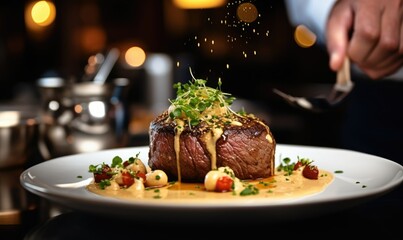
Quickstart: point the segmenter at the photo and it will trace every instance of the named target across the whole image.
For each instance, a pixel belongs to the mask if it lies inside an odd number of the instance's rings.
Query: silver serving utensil
[[[273,92],[289,103],[293,106],[306,110],[316,112],[322,112],[330,110],[333,108],[338,106],[342,101],[351,91],[354,85],[355,84],[351,81],[350,68],[350,63],[348,58],[346,58],[343,64],[343,67],[338,71],[337,76],[336,82],[333,87],[331,91],[328,95],[324,96],[322,95],[314,97],[298,97],[290,95],[279,90],[274,87]]]
[[[104,62],[103,62],[94,78],[93,82],[99,84],[104,84],[108,77],[114,65],[118,59],[120,54],[119,50],[116,48],[112,48],[108,53],[105,58]]]

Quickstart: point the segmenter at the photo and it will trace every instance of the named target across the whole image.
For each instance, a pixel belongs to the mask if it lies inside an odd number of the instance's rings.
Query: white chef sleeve
[[[327,20],[331,9],[336,1],[337,0],[285,0],[285,3],[289,20],[291,24],[295,26],[300,25],[304,25],[313,32],[317,35],[317,39],[321,44],[325,44],[325,29]]]

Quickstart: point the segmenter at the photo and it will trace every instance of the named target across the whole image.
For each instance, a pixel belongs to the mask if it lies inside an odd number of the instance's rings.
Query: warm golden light
[[[3,111],[1,112],[0,113],[0,128],[5,127],[9,127],[18,125],[20,117],[20,113],[16,111]]]
[[[244,22],[249,23],[250,23],[256,20],[258,16],[258,11],[256,7],[256,6],[251,3],[243,3],[239,5],[237,9],[237,15],[238,19]]]
[[[173,0],[174,5],[180,8],[185,9],[190,9],[207,8],[211,8],[220,7],[226,4],[226,0]]]
[[[79,104],[78,104],[74,106],[74,111],[79,114],[80,113],[84,110],[83,109],[81,105]]]
[[[132,47],[128,49],[125,54],[125,60],[128,65],[134,67],[139,67],[144,64],[145,60],[146,60],[146,56],[145,52],[142,48],[138,47]]]
[[[39,1],[35,3],[34,3],[31,9],[31,15],[33,22],[40,26],[47,26],[51,24],[54,20],[56,15],[56,11],[55,7],[53,3],[48,1]]]
[[[105,48],[105,46],[107,41],[107,37],[104,29],[100,26],[90,26],[82,28],[80,34],[77,36],[80,36],[81,44],[82,47],[85,52],[88,53],[98,52]]]
[[[304,25],[300,25],[296,27],[294,34],[294,38],[296,42],[300,47],[307,48],[313,46],[315,43],[317,38],[316,35],[305,26]]]

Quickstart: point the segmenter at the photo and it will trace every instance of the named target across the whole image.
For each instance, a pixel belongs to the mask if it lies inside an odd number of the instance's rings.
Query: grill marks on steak
[[[180,135],[179,162],[179,168],[177,162],[174,140],[176,134],[175,130],[176,122],[168,119],[168,114],[165,112],[158,117],[151,123],[149,132],[150,136],[149,166],[153,169],[160,169],[166,172],[170,179],[180,179],[185,182],[199,182],[203,181],[206,174],[212,169],[211,154],[207,147],[207,144],[203,135],[212,130],[204,124],[189,129],[187,126]],[[268,177],[274,175],[274,161],[275,147],[276,143],[272,134],[267,126],[259,119],[248,117],[237,117],[236,120],[243,124],[241,126],[235,125],[225,125],[221,136],[215,144],[216,154],[216,167],[226,166],[230,167],[238,178],[243,179],[255,179]],[[181,171],[178,176],[178,168]]]

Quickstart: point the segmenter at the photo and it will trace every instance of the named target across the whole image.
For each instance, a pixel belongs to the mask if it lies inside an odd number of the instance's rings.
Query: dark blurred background
[[[118,48],[121,54],[108,79],[119,78],[129,78],[130,88],[126,99],[130,107],[131,115],[129,130],[133,136],[145,134],[148,121],[156,112],[149,113],[150,93],[159,87],[166,89],[168,97],[173,95],[172,82],[185,82],[191,79],[190,69],[196,78],[209,79],[208,83],[214,85],[219,79],[223,82],[222,89],[240,99],[238,105],[265,118],[276,137],[278,143],[339,147],[339,127],[342,121],[343,106],[333,111],[325,113],[310,113],[290,107],[271,92],[274,87],[296,95],[311,95],[330,89],[335,79],[335,74],[329,70],[327,52],[317,44],[303,45],[294,39],[295,28],[289,23],[283,1],[276,0],[256,1],[222,1],[221,5],[210,8],[206,6],[191,8],[183,8],[177,0],[151,0],[147,1],[127,0],[71,0],[67,1],[55,0],[47,2],[48,7],[35,18],[34,6],[38,1],[1,1],[0,6],[0,100],[5,104],[16,101],[33,103],[41,97],[38,92],[37,83],[38,79],[46,77],[59,77],[73,81],[82,81],[90,58],[98,53],[106,54],[110,48]],[[131,65],[123,56],[130,47],[139,47],[149,56],[166,56],[170,59],[167,77],[168,84],[149,85],[147,64]],[[254,20],[242,19],[236,14],[242,3],[251,3],[259,13]],[[146,144],[147,139],[134,137],[130,145]],[[49,21],[40,18],[44,16],[48,16]]]

